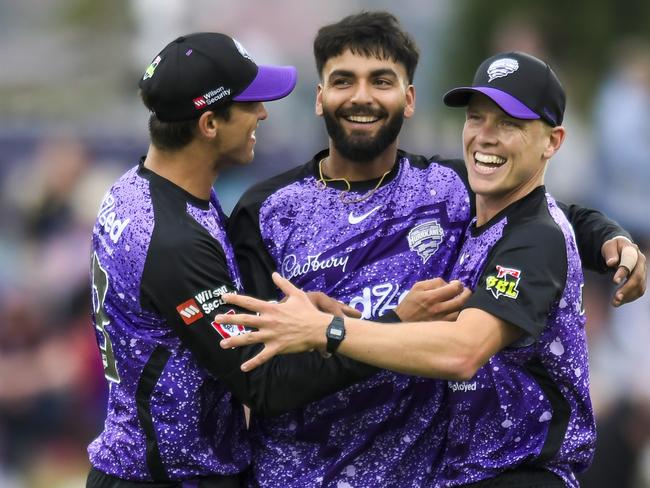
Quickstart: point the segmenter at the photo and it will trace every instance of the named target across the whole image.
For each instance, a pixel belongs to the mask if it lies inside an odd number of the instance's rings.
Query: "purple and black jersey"
[[[211,319],[217,314],[232,311],[221,299],[222,293],[239,291],[241,286],[233,251],[225,234],[225,218],[213,191],[209,200],[199,200],[171,182],[150,171],[141,164],[122,176],[104,197],[93,233],[92,274],[94,321],[106,377],[110,386],[108,412],[103,432],[89,446],[90,462],[99,471],[122,479],[161,482],[209,476],[230,475],[243,471],[250,463],[250,450],[241,401],[266,415],[289,410],[330,393],[374,372],[373,368],[358,365],[349,360],[324,360],[317,352],[276,358],[258,372],[242,373],[239,366],[260,348],[220,349],[219,342],[222,338],[247,332],[243,327],[220,324]],[[312,378],[321,376],[323,381],[314,382]]]
[[[579,486],[573,473],[584,470],[590,462],[594,450],[595,428],[589,394],[588,364],[584,313],[582,309],[583,274],[573,232],[563,213],[541,186],[524,198],[512,204],[478,229],[473,223],[468,229],[460,255],[450,277],[459,279],[475,292],[464,308],[478,308],[521,328],[525,333],[523,338],[495,355],[467,382],[448,381],[448,396],[445,409],[449,424],[439,486],[457,486],[496,476],[503,471],[522,465],[546,468],[560,476],[569,487]]]
[[[251,189],[234,211],[231,220],[232,238],[243,268],[245,289],[270,298],[277,292],[254,272],[263,259],[268,272],[275,269],[304,290],[318,290],[358,308],[365,318],[376,318],[392,310],[416,281],[449,274],[462,243],[462,237],[471,215],[470,198],[462,177],[462,162],[438,163],[400,152],[397,163],[382,185],[366,199],[356,203],[346,203],[345,198],[358,198],[374,188],[378,180],[353,185],[353,195],[344,192],[336,182],[318,183],[317,157],[305,165]],[[252,423],[253,463],[257,482],[263,487],[345,486],[361,487],[404,486],[403,479],[417,486],[428,476],[437,459],[445,430],[439,409],[446,383],[382,370],[373,377],[305,407],[272,419],[254,418]],[[258,235],[241,232],[247,219],[259,219]],[[255,239],[262,241],[266,250],[263,254],[256,250]],[[430,425],[438,426],[432,435]]]
[[[231,215],[228,232],[234,247],[246,292],[262,298],[277,299],[279,292],[269,277],[275,269],[305,290],[320,290],[359,309],[365,318],[386,317],[416,281],[439,276],[449,279],[473,211],[474,197],[468,187],[463,161],[435,161],[399,151],[396,165],[376,191],[378,179],[353,184],[349,193],[342,181],[319,182],[318,162],[328,154],[324,150],[307,163],[255,186],[245,193]],[[447,417],[439,412],[441,400],[447,389],[446,383],[382,371],[371,379],[274,419],[253,418],[252,435],[254,475],[261,487],[346,486],[435,486]],[[620,227],[597,212],[575,206],[562,207],[577,228],[589,268],[603,271],[599,243],[615,235],[626,235]]]

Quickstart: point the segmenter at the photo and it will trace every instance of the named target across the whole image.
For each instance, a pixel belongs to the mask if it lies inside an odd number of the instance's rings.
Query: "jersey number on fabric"
[[[108,381],[120,383],[120,378],[117,369],[111,341],[105,327],[110,323],[104,308],[106,295],[109,283],[107,273],[101,266],[96,251],[92,258],[92,275],[93,307],[95,316],[96,328],[102,335],[104,340],[103,344],[98,344],[101,351],[105,377]]]

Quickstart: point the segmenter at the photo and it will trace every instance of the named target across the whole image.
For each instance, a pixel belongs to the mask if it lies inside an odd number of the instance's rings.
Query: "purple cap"
[[[196,119],[205,111],[214,109],[231,101],[244,102],[277,100],[286,96],[294,89],[297,79],[297,70],[291,66],[261,66],[256,64],[240,42],[224,34],[207,32],[191,34],[179,37],[170,43],[159,53],[146,70],[139,84],[146,106],[155,113],[159,120],[169,122]]]
[[[515,97],[505,92],[495,88],[485,87],[459,87],[448,92],[445,96],[445,104],[452,106],[466,106],[472,94],[476,92],[482,93],[494,101],[501,109],[514,118],[525,119],[539,119],[541,117],[530,109]]]
[[[297,80],[297,71],[295,67],[291,66],[274,66],[258,65],[258,70],[257,74],[251,83],[238,95],[233,98],[233,101],[241,102],[258,101],[270,101],[279,99],[288,95],[295,87]]]
[[[528,54],[519,52],[510,52],[495,55],[482,62],[476,72],[472,86],[458,87],[447,92],[442,99],[447,106],[457,107],[466,106],[474,93],[482,93],[493,101],[505,112],[514,118],[523,119],[542,119],[553,127],[562,123],[566,102],[564,90],[558,78],[548,64]]]

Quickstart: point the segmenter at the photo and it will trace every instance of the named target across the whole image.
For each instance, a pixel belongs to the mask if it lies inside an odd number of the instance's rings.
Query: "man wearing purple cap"
[[[276,273],[273,279],[288,298],[283,304],[271,304],[243,296],[226,295],[225,301],[258,312],[262,315],[217,316],[215,320],[232,321],[261,329],[257,332],[222,341],[223,348],[264,342],[265,352],[242,367],[247,370],[257,367],[274,354],[314,348],[337,352],[367,363],[407,374],[445,379],[447,392],[441,409],[448,426],[442,451],[425,478],[418,479],[417,486],[528,487],[578,487],[575,473],[587,469],[594,451],[595,427],[589,392],[589,380],[584,311],[582,307],[583,277],[573,229],[543,184],[546,165],[565,140],[565,128],[561,125],[565,107],[565,92],[551,68],[545,62],[519,51],[494,55],[479,66],[472,86],[453,89],[443,97],[448,106],[468,106],[463,133],[464,158],[470,186],[475,193],[476,214],[466,232],[450,276],[474,291],[455,322],[425,322],[383,326],[350,318],[340,319],[313,309],[302,292]],[[421,436],[425,441],[438,442],[435,425]]]
[[[432,320],[430,315],[409,319],[398,309],[409,289],[420,293],[422,309],[429,313],[428,300],[442,289],[452,298],[462,290],[457,281],[433,290],[429,285],[453,279],[451,273],[460,251],[465,230],[474,214],[474,196],[468,185],[464,161],[422,157],[399,149],[399,130],[415,112],[414,79],[419,53],[413,40],[391,13],[378,11],[356,13],[318,30],[313,46],[319,82],[316,92],[316,113],[324,119],[330,144],[306,163],[252,187],[242,197],[231,215],[228,227],[246,292],[259,298],[277,298],[281,295],[269,276],[276,270],[302,289],[320,291],[358,308],[365,319],[379,320],[398,312],[403,320]],[[271,419],[251,417],[254,480],[264,488],[319,486],[352,486],[359,488],[418,486],[430,476],[446,431],[439,405],[448,387],[445,382],[381,371],[367,380],[296,410]],[[636,248],[624,239],[613,239],[623,231],[609,222],[573,211],[573,218],[586,265],[604,271],[600,249],[625,242],[636,258]],[[617,305],[642,293],[643,255],[628,281],[616,294]],[[327,346],[332,352],[343,337],[342,324],[333,321]],[[627,272],[620,268],[615,275],[619,278]],[[608,265],[616,267],[617,257]]]
[[[242,374],[238,365],[255,351],[222,350],[218,341],[247,332],[242,326],[222,324],[212,319],[216,313],[235,313],[235,309],[223,303],[222,293],[240,291],[241,283],[231,246],[225,235],[225,219],[212,186],[219,173],[228,166],[249,164],[253,158],[256,126],[268,116],[262,102],[286,97],[297,83],[295,67],[257,66],[239,42],[223,34],[205,33],[182,36],[165,47],[147,68],[139,84],[143,101],[151,113],[149,124],[151,144],[141,163],[122,176],[104,196],[93,232],[91,261],[94,322],[106,378],[110,387],[105,429],[88,447],[92,467],[87,487],[240,487],[240,474],[250,464],[250,451],[241,401],[266,414],[291,409],[346,386],[375,369],[356,365],[350,360],[325,361],[317,351],[275,362],[259,375]]]

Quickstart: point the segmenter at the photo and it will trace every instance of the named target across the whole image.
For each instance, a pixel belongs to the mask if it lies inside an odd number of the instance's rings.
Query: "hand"
[[[273,273],[272,277],[274,282],[287,298],[281,303],[271,303],[243,295],[225,294],[222,299],[226,302],[260,314],[259,316],[250,314],[233,314],[217,315],[214,320],[226,324],[239,324],[259,330],[222,340],[220,344],[223,349],[251,344],[264,343],[264,349],[254,357],[242,364],[241,370],[249,371],[261,365],[276,355],[306,351],[316,348],[324,349],[326,344],[325,330],[332,319],[331,315],[320,312],[312,304],[306,294],[277,273]]]
[[[613,306],[617,307],[623,304],[636,300],[644,294],[646,289],[647,275],[647,265],[645,255],[639,250],[638,246],[625,237],[620,236],[607,240],[601,248],[601,253],[608,267],[616,269],[613,279],[614,283],[621,286],[618,287],[611,302]]]
[[[438,320],[455,320],[462,306],[471,295],[471,291],[463,286],[461,282],[456,279],[447,284],[441,277],[435,279],[420,281],[415,284],[397,307],[395,311],[403,322]]]
[[[354,318],[361,318],[362,313],[356,309],[344,303],[334,299],[321,292],[306,292],[307,295],[311,303],[320,311],[340,317],[348,316]]]

